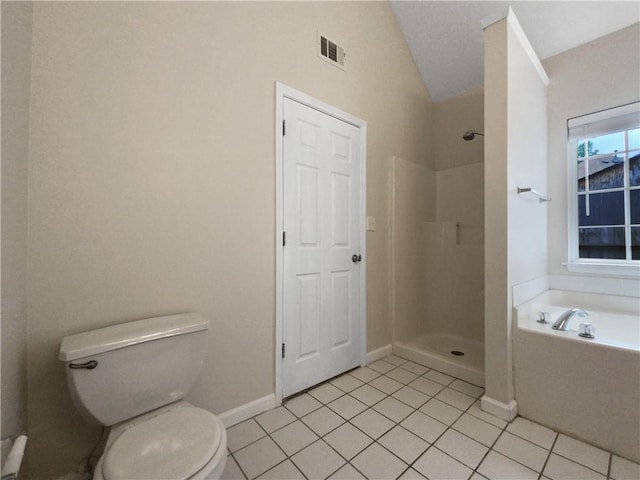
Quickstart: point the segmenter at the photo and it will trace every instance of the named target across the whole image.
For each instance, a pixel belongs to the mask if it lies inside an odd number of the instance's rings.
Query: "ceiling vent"
[[[346,70],[345,62],[346,54],[343,48],[332,41],[322,34],[318,34],[318,53],[321,58],[343,70]]]

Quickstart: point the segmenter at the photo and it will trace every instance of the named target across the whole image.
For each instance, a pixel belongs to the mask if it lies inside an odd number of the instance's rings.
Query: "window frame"
[[[629,104],[573,118],[567,120],[567,192],[568,196],[567,209],[568,219],[567,223],[568,231],[568,261],[563,264],[569,272],[630,277],[636,278],[640,277],[640,260],[581,258],[579,252],[578,177],[577,149],[581,138],[571,134],[571,130],[585,125],[617,118],[626,115],[640,112],[640,101]],[[630,186],[626,181],[624,186],[625,196],[629,196]],[[630,221],[628,217],[629,213],[625,208],[625,226]],[[625,126],[618,131],[629,129]],[[589,145],[585,143],[585,150]],[[588,179],[584,179],[587,185]],[[625,168],[629,168],[628,163]],[[628,177],[627,172],[624,177]]]

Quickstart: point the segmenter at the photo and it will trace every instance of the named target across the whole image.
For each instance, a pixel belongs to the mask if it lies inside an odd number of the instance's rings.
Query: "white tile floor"
[[[473,480],[562,479],[588,480],[588,479],[640,480],[640,466],[610,453],[586,444],[519,417],[510,424],[481,411],[478,403],[484,389],[395,356],[390,356],[369,365],[347,373],[288,401],[281,406],[228,429],[229,456],[223,480],[286,479],[469,479]]]

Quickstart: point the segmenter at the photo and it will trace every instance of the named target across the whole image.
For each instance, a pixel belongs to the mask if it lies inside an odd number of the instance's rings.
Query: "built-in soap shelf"
[[[425,225],[427,229],[427,238],[431,238],[431,242],[436,242],[435,245],[464,246],[480,246],[484,245],[484,226],[481,224],[470,223],[448,220],[444,221],[426,222]]]

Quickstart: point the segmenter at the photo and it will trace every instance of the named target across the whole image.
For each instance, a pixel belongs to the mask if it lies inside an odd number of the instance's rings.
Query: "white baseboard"
[[[242,422],[254,416],[276,407],[277,403],[275,394],[270,394],[253,401],[224,412],[218,415],[227,428]],[[392,354],[392,346],[389,344],[366,353],[366,360],[367,364],[374,362]]]
[[[383,358],[392,354],[392,346],[393,345],[389,344],[384,346],[370,352],[367,352],[366,357],[367,364],[371,363]]]
[[[270,394],[245,404],[222,413],[219,416],[226,428],[230,427],[253,417],[254,416],[276,407],[277,406],[275,394]]]
[[[508,404],[498,401],[485,395],[481,399],[481,409],[486,412],[491,414],[503,420],[510,422],[517,416],[517,403],[515,400],[511,400]]]

